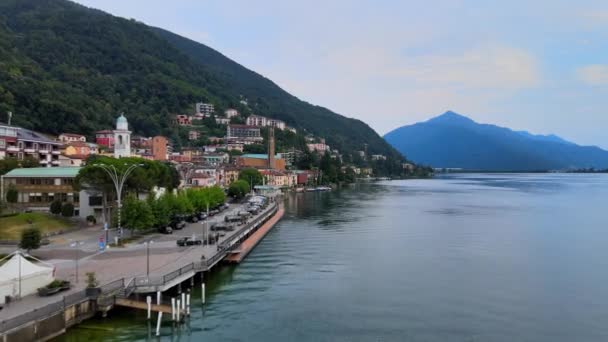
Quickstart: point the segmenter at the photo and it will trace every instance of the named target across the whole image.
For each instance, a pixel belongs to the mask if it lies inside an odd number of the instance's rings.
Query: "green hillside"
[[[192,113],[194,102],[210,102],[216,105],[218,112],[228,107],[284,120],[298,130],[326,138],[328,144],[346,154],[363,149],[366,143],[369,154],[385,154],[396,164],[405,159],[365,123],[336,114],[325,108],[309,104],[289,94],[268,79],[244,67],[206,46],[157,28],[153,28],[133,20],[120,18],[64,0],[0,0],[0,120],[5,121],[6,111],[12,111],[14,124],[48,133],[81,132],[91,137],[94,131],[111,127],[118,112],[125,112],[135,133],[144,135],[163,134],[173,137],[179,136],[169,122],[174,113]],[[247,107],[239,102],[247,98]]]

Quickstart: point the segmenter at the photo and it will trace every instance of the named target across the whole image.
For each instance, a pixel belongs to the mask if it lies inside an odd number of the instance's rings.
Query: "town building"
[[[229,154],[227,153],[205,153],[201,156],[203,162],[212,165],[217,165],[230,162],[229,161]]]
[[[73,204],[75,208],[75,215],[84,218],[89,215],[95,215],[101,212],[101,202],[97,205],[89,203],[91,196],[85,191],[75,191],[73,187],[74,181],[80,169],[79,167],[59,167],[49,168],[39,167],[37,168],[21,168],[15,169],[2,176],[0,180],[0,197],[4,200],[8,187],[14,186],[18,193],[16,206],[23,210],[42,211],[48,212],[50,204],[56,200],[63,202],[69,202]],[[99,209],[97,213],[93,210]]]
[[[238,143],[228,143],[224,146],[226,146],[226,150],[229,151],[235,150],[241,152],[243,152],[244,148],[244,144]]]
[[[267,154],[244,154],[236,157],[235,162],[238,167],[245,168],[269,169],[269,159]],[[274,160],[274,168],[278,170],[285,170],[286,166],[285,161],[280,154],[276,154]]]
[[[226,125],[230,123],[230,119],[226,118],[218,117],[215,118],[216,124],[221,125]]]
[[[60,150],[62,143],[51,139],[40,133],[18,127],[0,124],[0,159],[8,158],[15,158],[21,160],[29,157],[38,160],[40,165],[50,167],[59,165],[58,158],[60,154]]]
[[[61,142],[65,143],[80,142],[86,142],[86,138],[84,135],[69,133],[63,133],[58,136],[58,140]]]
[[[254,115],[250,115],[246,120],[246,124],[250,126],[265,127],[267,124],[267,118],[262,116]]]
[[[114,132],[111,130],[102,130],[96,132],[96,144],[107,147],[107,148],[112,149],[114,146]]]
[[[192,125],[192,117],[191,117],[187,115],[177,114],[179,115],[175,115],[174,122],[173,120],[174,124],[176,124],[182,126]]]
[[[373,154],[372,156],[371,154],[371,159],[375,161],[382,160],[386,160],[387,158],[386,156],[379,154]]]
[[[190,185],[194,187],[211,187],[216,185],[216,178],[207,174],[203,173],[194,172],[191,176],[190,179]]]
[[[195,141],[200,139],[202,134],[201,133],[200,131],[194,130],[190,130],[188,133],[188,139],[191,141]]]
[[[237,180],[239,176],[240,170],[239,168],[232,165],[224,165],[220,167],[221,174],[220,181],[220,185],[226,187],[230,186],[231,183]]]
[[[85,163],[86,157],[85,157],[81,155],[69,155],[71,156],[64,155],[60,155],[58,159],[59,161],[59,167],[79,167],[84,165]]]
[[[89,144],[81,141],[76,141],[67,144],[63,146],[62,153],[63,155],[68,156],[79,156],[84,158],[85,160],[91,153]]]
[[[232,140],[236,140],[240,139],[243,140],[258,141],[262,141],[263,139],[261,136],[260,128],[259,127],[248,125],[232,124],[227,126],[227,139]]]
[[[297,132],[297,130],[295,128],[287,126],[285,129],[293,133],[294,134],[298,133]]]
[[[276,128],[282,130],[286,129],[286,125],[284,121],[275,119],[269,119],[271,118],[267,119],[267,123],[266,126]]]
[[[154,160],[161,161],[165,161],[169,158],[167,157],[168,153],[168,139],[163,136],[156,136],[151,139],[151,153]]]
[[[130,137],[131,133],[128,129],[128,123],[126,119],[122,113],[116,120],[116,129],[113,131],[114,135],[114,158],[131,157],[131,146]]]
[[[330,150],[330,147],[324,143],[308,143],[307,145],[308,149],[310,152],[323,153]]]
[[[282,171],[276,170],[260,170],[260,173],[264,176],[265,180],[265,184],[268,185],[278,187],[290,187],[294,185],[295,181],[291,179],[297,179],[297,177],[290,176],[286,173]]]
[[[214,112],[214,106],[213,104],[205,103],[200,102],[195,104],[195,113],[199,113],[205,115],[212,115]]]
[[[239,116],[239,112],[235,109],[230,108],[226,110],[225,111],[224,113],[226,118],[231,119],[231,118]]]

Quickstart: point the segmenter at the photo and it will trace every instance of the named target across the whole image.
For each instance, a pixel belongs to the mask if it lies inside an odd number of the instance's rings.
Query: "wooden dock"
[[[260,227],[250,236],[237,247],[231,254],[227,256],[224,260],[231,263],[240,263],[276,224],[284,215],[284,209],[280,205],[276,213],[276,214],[267,221]]]
[[[115,305],[120,306],[132,308],[136,309],[147,310],[148,306],[146,302],[139,301],[130,299],[116,298],[115,301]],[[159,305],[152,303],[151,306],[151,310],[154,312],[162,312],[168,314],[172,314],[172,309],[170,305],[163,304]]]

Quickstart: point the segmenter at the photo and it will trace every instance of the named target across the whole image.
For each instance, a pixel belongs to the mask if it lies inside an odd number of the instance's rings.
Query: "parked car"
[[[195,223],[199,221],[199,218],[197,214],[192,214],[187,217],[187,221],[193,223]]]
[[[198,215],[199,220],[202,220],[200,221],[207,219],[207,214],[203,212],[200,212]]]
[[[183,237],[185,238],[178,239],[176,242],[178,246],[187,246],[200,245],[202,244],[202,240],[198,239],[193,239],[189,237]]]
[[[171,234],[173,233],[173,229],[169,226],[165,226],[163,227],[159,227],[158,230],[160,233],[165,234]]]
[[[173,230],[179,230],[184,228],[186,224],[185,219],[182,215],[177,215],[173,217],[171,222],[170,225]]]

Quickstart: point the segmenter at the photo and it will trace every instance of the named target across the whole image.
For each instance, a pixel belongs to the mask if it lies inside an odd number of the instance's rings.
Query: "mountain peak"
[[[449,110],[444,113],[427,121],[430,123],[446,124],[457,125],[474,124],[475,122],[469,118],[465,116]]]

